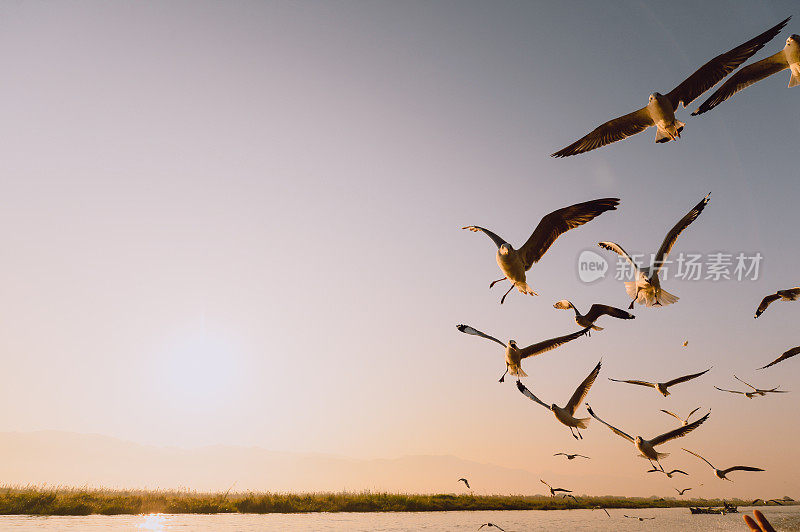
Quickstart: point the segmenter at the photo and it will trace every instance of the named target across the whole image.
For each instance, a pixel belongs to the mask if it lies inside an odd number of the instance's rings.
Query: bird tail
[[[657,127],[657,134],[655,140],[656,143],[661,143],[668,142],[676,138],[680,138],[680,132],[685,128],[685,123],[675,120],[674,124],[665,129]]]
[[[679,300],[679,297],[672,294],[662,289],[659,293],[656,304],[663,306],[675,303]]]
[[[629,282],[625,282],[625,286],[628,296],[632,299],[637,296],[636,295],[637,290],[636,287],[636,283],[632,281],[627,281]]]
[[[510,375],[520,377],[527,377],[528,375],[522,370],[521,366],[517,366],[515,367],[511,367],[509,370]]]
[[[790,66],[790,71],[791,73],[788,87],[792,87],[800,85],[800,65],[795,64]]]
[[[576,418],[577,422],[576,426],[580,429],[586,429],[591,419],[592,418]]]
[[[597,331],[601,331],[605,328],[597,326],[596,325],[592,325],[592,330]]]

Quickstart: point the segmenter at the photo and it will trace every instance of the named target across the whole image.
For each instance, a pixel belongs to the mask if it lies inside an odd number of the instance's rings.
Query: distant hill
[[[254,447],[213,446],[190,449],[142,445],[100,435],[50,431],[26,433],[0,433],[0,484],[15,485],[37,484],[121,488],[157,488],[170,489],[187,488],[202,491],[224,491],[235,483],[235,490],[282,491],[399,491],[425,493],[461,493],[466,491],[457,478],[467,477],[477,493],[506,493],[529,494],[542,493],[539,477],[532,472],[470,461],[451,456],[406,456],[394,459],[359,460],[322,454],[276,452]]]

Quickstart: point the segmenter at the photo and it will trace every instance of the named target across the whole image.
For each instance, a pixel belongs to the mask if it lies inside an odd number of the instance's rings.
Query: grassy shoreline
[[[365,492],[315,493],[205,493],[186,491],[137,491],[98,489],[37,488],[0,488],[0,515],[81,515],[98,514],[109,515],[163,513],[189,514],[236,513],[384,512],[414,512],[482,510],[544,510],[589,509],[595,507],[634,509],[699,506],[722,506],[722,499],[665,499],[604,496],[598,497],[579,497],[577,502],[571,499],[536,496],[494,495],[481,496],[444,494],[421,495],[413,494]],[[744,506],[753,501],[728,500],[731,504]]]

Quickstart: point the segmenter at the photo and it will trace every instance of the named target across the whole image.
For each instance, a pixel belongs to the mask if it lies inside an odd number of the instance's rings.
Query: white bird
[[[620,319],[635,319],[635,316],[623,310],[603,304],[593,304],[590,308],[586,315],[582,315],[570,301],[566,300],[561,300],[552,305],[557,309],[565,309],[563,310],[573,309],[575,314],[575,320],[578,325],[582,327],[590,327],[596,331],[600,331],[604,329],[593,324],[601,315],[606,315]]]
[[[693,112],[692,117],[707,112],[735,94],[755,83],[784,70],[790,69],[789,88],[800,85],[800,35],[794,34],[786,39],[785,47],[773,55],[745,67],[738,71]]]
[[[667,305],[678,301],[678,297],[662,289],[658,275],[678,237],[702,212],[710,200],[710,192],[672,228],[667,234],[655,256],[653,264],[648,268],[639,268],[632,257],[618,244],[611,242],[600,242],[598,246],[615,252],[626,259],[634,269],[635,281],[625,282],[626,290],[628,294],[632,299],[629,309],[633,308],[634,303],[644,304],[649,307]]]
[[[561,453],[556,453],[552,456],[557,456],[561,455],[565,456],[568,460],[572,460],[576,458],[577,457],[582,457],[588,459],[590,459],[590,457],[578,454],[571,454],[560,452]]]
[[[698,407],[693,410],[684,418],[679,417],[678,415],[670,411],[662,409],[660,411],[665,413],[674,417],[681,422],[682,426],[685,426],[689,424],[689,419],[694,413],[700,409],[700,407]]]
[[[767,368],[794,356],[800,353],[800,346],[789,349],[776,359],[768,364],[758,369],[763,369]]]
[[[685,426],[677,428],[648,440],[638,436],[635,438],[597,417],[587,402],[587,409],[590,415],[609,428],[616,434],[634,444],[639,451],[641,456],[648,459],[654,468],[656,463],[663,472],[663,468],[660,464],[660,458],[668,457],[668,453],[661,453],[655,450],[656,446],[686,435],[704,423],[710,417],[710,412],[705,415],[701,418]]]
[[[677,384],[685,382],[696,378],[708,372],[711,368],[707,369],[707,370],[697,373],[679,377],[666,382],[660,382],[656,383],[652,382],[637,380],[622,380],[610,378],[608,379],[615,382],[620,382],[644,386],[651,387],[657,390],[665,397],[670,395],[668,388]]]
[[[700,455],[687,449],[681,448],[685,451],[699,458],[708,464],[715,472],[715,474],[718,478],[731,481],[731,480],[726,477],[727,474],[733,471],[764,471],[763,469],[749,466],[735,466],[722,470],[718,469],[710,463],[710,462]]]
[[[518,380],[516,384],[521,393],[530,399],[539,404],[552,411],[558,421],[569,427],[573,437],[583,439],[579,429],[585,429],[590,419],[588,418],[578,418],[574,417],[577,409],[586,396],[597,377],[601,368],[601,360],[577,388],[563,409],[555,404],[549,405],[539,399],[526,387]]]
[[[499,382],[504,382],[504,378],[507,372],[516,377],[528,377],[521,367],[521,361],[526,358],[538,355],[556,348],[563,344],[568,342],[588,333],[589,328],[566,335],[546,340],[521,349],[517,345],[515,340],[509,340],[508,346],[496,338],[481,332],[470,326],[461,324],[456,326],[459,331],[468,334],[479,336],[494,341],[506,349],[505,354],[506,370],[499,380]]]
[[[571,156],[589,151],[623,139],[641,132],[654,125],[657,129],[655,143],[662,143],[679,138],[685,124],[675,118],[675,112],[681,102],[685,107],[732,72],[753,55],[780,32],[789,19],[788,18],[765,32],[735,48],[716,57],[701,67],[674,89],[665,95],[655,92],[650,95],[646,106],[636,111],[609,121],[601,125],[574,143],[552,154],[556,158]]]
[[[519,250],[515,249],[511,244],[490,230],[477,226],[466,226],[462,228],[476,232],[481,231],[491,238],[498,248],[496,255],[496,260],[505,277],[491,283],[490,289],[498,282],[508,279],[513,285],[501,299],[501,305],[506,297],[515,286],[522,294],[538,295],[528,284],[526,278],[526,271],[530,270],[533,264],[538,262],[559,236],[569,230],[585,224],[601,214],[609,210],[615,210],[619,202],[619,198],[603,198],[573,205],[554,211],[543,217],[532,234]]]
[[[745,392],[734,390],[718,388],[715,384],[714,388],[718,390],[731,393],[744,395],[750,399],[760,396],[766,395],[757,391],[749,392]]]
[[[779,386],[775,387],[771,389],[760,389],[746,382],[739,378],[734,374],[733,377],[747,386],[753,389],[757,393],[762,396],[768,393],[788,393],[788,391],[782,390],[778,390]]]
[[[773,294],[767,296],[762,300],[757,309],[755,314],[755,318],[758,318],[768,307],[772,303],[777,300],[788,301],[794,301],[800,299],[800,287],[795,287],[795,288],[784,290],[780,290]]]

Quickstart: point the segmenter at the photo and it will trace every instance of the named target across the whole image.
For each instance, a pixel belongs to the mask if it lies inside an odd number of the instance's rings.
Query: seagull
[[[787,393],[790,391],[781,390],[777,390],[780,386],[770,389],[760,389],[755,387],[739,378],[734,374],[734,378],[739,381],[751,388],[760,395],[766,395],[766,393]]]
[[[675,469],[669,472],[663,471],[665,470],[658,469],[654,467],[653,469],[646,471],[649,472],[657,472],[664,473],[668,478],[672,478],[673,475],[679,473],[689,476],[687,475],[689,474],[681,470]]]
[[[561,492],[570,493],[573,491],[561,488],[554,488],[548,484],[548,483],[541,479],[539,480],[548,487],[550,491],[551,495],[551,497],[555,497],[556,492]]]
[[[601,360],[578,387],[563,409],[555,404],[549,405],[539,399],[526,387],[517,379],[517,386],[521,393],[530,399],[539,404],[552,411],[556,418],[563,424],[569,427],[572,434],[575,439],[583,439],[579,429],[586,429],[590,418],[575,418],[574,416],[577,409],[585,398],[596,379],[601,368]],[[578,455],[566,455],[570,460]]]
[[[723,389],[716,386],[714,386],[717,390],[736,394],[740,394],[744,395],[748,398],[751,399],[758,396],[764,396],[765,394],[757,391],[751,392],[745,392],[727,389]]]
[[[521,367],[521,361],[526,358],[538,355],[556,348],[563,344],[568,342],[588,333],[589,328],[566,335],[546,340],[521,349],[517,345],[515,340],[509,340],[508,346],[496,338],[481,332],[470,326],[461,324],[456,326],[459,331],[468,334],[480,336],[493,341],[499,344],[505,348],[506,370],[499,380],[499,382],[504,382],[505,375],[509,372],[512,376],[523,377],[528,377]]]
[[[736,466],[732,467],[722,470],[716,468],[707,460],[698,454],[688,450],[689,449],[681,448],[685,451],[701,459],[708,464],[711,468],[715,470],[715,473],[718,478],[731,481],[731,480],[726,477],[727,474],[734,471],[765,471],[759,468],[747,466]]]
[[[459,477],[458,482],[463,482],[465,485],[467,489],[471,489],[471,488],[467,479],[465,478],[460,478]]]
[[[590,459],[590,457],[578,454],[570,454],[561,452],[553,455],[553,456],[557,456],[561,455],[565,456],[568,460],[572,460],[576,458],[576,457],[580,457],[588,459]]]
[[[594,506],[593,508],[592,506],[592,511],[596,509],[601,509],[605,512],[608,517],[611,517],[607,509],[601,506]]]
[[[651,387],[655,389],[665,397],[670,395],[668,388],[677,384],[685,382],[696,378],[708,372],[711,368],[704,371],[676,378],[666,382],[660,382],[656,383],[638,380],[624,380],[609,378],[609,380],[616,382],[620,382],[638,385]]]
[[[505,277],[491,283],[490,289],[498,282],[508,279],[513,285],[501,299],[501,305],[515,286],[522,294],[538,295],[527,283],[525,271],[529,271],[533,264],[538,262],[559,236],[569,230],[585,224],[606,211],[615,210],[619,203],[619,198],[602,198],[573,205],[556,210],[543,217],[534,231],[525,243],[517,250],[512,245],[496,234],[489,230],[478,226],[466,226],[462,228],[470,230],[474,232],[481,231],[491,238],[498,248],[496,260]]]
[[[662,143],[679,138],[685,124],[675,118],[675,112],[681,102],[685,108],[693,101],[737,68],[777,35],[789,20],[788,18],[772,28],[737,47],[714,58],[700,68],[666,95],[655,92],[650,95],[646,106],[636,111],[609,121],[601,125],[574,143],[552,154],[556,158],[566,157],[586,152],[623,139],[641,132],[654,125],[657,129],[655,143]]]
[[[690,490],[693,488],[689,487],[690,488],[680,489],[674,488],[679,494],[679,496],[683,496],[685,492]]]
[[[590,415],[609,428],[616,434],[624,438],[635,445],[643,457],[648,459],[654,468],[657,463],[663,472],[663,467],[660,466],[659,459],[668,456],[668,453],[660,453],[655,450],[655,446],[659,445],[680,437],[684,436],[698,427],[709,418],[710,412],[705,415],[701,418],[685,426],[683,426],[663,434],[649,440],[643,439],[640,435],[635,438],[607,423],[595,415],[589,404],[587,403],[587,409]]]
[[[689,424],[689,419],[696,411],[700,409],[700,407],[697,407],[688,414],[685,419],[680,417],[674,413],[670,411],[662,409],[660,411],[670,415],[674,417],[680,421],[683,427]]]
[[[479,528],[478,530],[480,530],[484,527],[488,527],[490,528],[492,527],[496,528],[502,532],[505,532],[504,529],[495,524],[488,522],[489,523],[482,524]]]
[[[624,515],[625,519],[626,518],[638,519],[640,521],[649,520],[653,520],[656,518],[654,517],[641,517]]]
[[[787,38],[785,47],[777,53],[762,60],[742,68],[727,81],[693,112],[691,116],[696,116],[712,109],[738,92],[772,75],[787,69],[790,69],[789,88],[800,85],[800,35],[794,34]]]
[[[570,494],[562,494],[561,498],[571,498],[577,503],[579,502],[577,498],[574,495]]]
[[[662,290],[658,274],[678,237],[702,212],[710,200],[710,192],[668,232],[655,256],[652,266],[647,268],[639,268],[632,257],[618,244],[609,241],[598,243],[600,247],[615,252],[630,262],[635,271],[635,281],[630,281],[625,283],[627,293],[633,300],[628,308],[633,309],[634,303],[644,304],[649,307],[667,305],[678,301],[679,297]]]
[[[787,301],[794,301],[800,298],[800,287],[796,287],[790,289],[780,290],[773,294],[767,296],[762,300],[757,309],[755,314],[755,318],[758,318],[768,307],[771,303],[778,300]]]
[[[552,305],[557,309],[565,309],[563,310],[573,309],[575,314],[575,320],[578,325],[582,327],[591,327],[592,330],[599,331],[604,329],[593,324],[600,316],[605,315],[621,319],[635,319],[635,316],[623,310],[613,307],[601,304],[593,304],[586,315],[582,315],[570,301],[566,300],[561,300]]]
[[[763,369],[767,368],[794,356],[800,353],[800,346],[791,349],[785,352],[779,357],[773,361],[766,365],[757,369]]]

